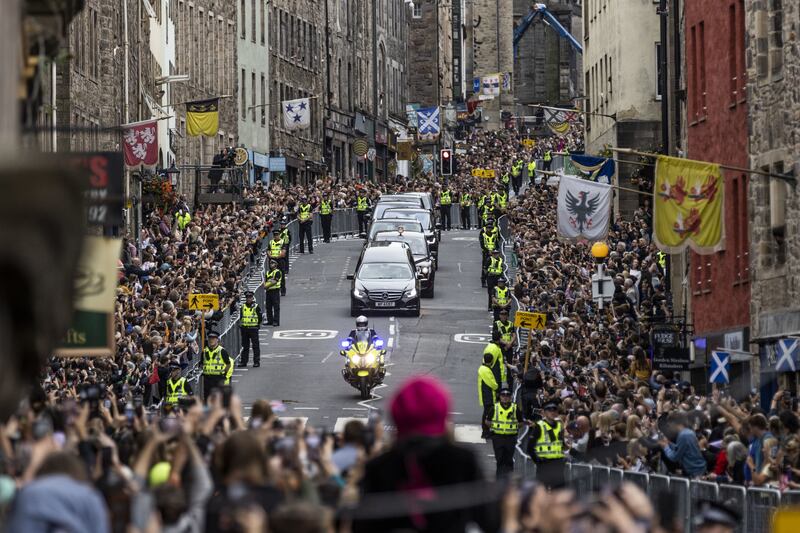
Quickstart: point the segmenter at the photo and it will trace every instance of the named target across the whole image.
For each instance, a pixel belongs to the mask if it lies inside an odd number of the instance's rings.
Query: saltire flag
[[[122,125],[123,149],[125,166],[129,168],[138,168],[140,167],[151,168],[156,166],[158,162],[158,120],[149,120],[140,122]]]
[[[712,355],[709,374],[709,383],[724,384],[728,384],[730,381],[730,354],[722,351],[712,351]]]
[[[660,249],[669,253],[680,253],[688,246],[698,254],[710,254],[724,249],[724,223],[723,204],[724,184],[719,165],[711,163],[664,156],[658,156],[656,164],[654,186],[654,241]]]
[[[543,107],[545,114],[545,119],[548,126],[554,134],[562,136],[569,132],[570,123],[577,121],[579,117],[578,113],[569,110],[553,109]]]
[[[211,98],[211,99],[189,102],[186,103],[187,116],[186,117],[186,126],[188,135],[193,136],[204,135],[210,137],[216,136],[219,128],[219,98]]]
[[[512,73],[510,72],[505,72],[507,73],[503,73],[502,86],[502,90],[505,91],[511,91],[512,87]]]
[[[481,78],[482,88],[482,93],[486,95],[500,95],[500,74],[498,73],[496,74],[489,75]]]
[[[776,372],[797,372],[798,350],[798,338],[788,338],[786,339],[780,339],[776,346],[776,355],[777,359],[776,364]]]
[[[607,236],[611,211],[612,189],[609,185],[581,179],[573,176],[560,175],[557,206],[558,230],[559,236],[569,239],[585,238],[590,241],[603,240]]]
[[[299,98],[301,99],[287,100],[282,102],[282,106],[284,113],[284,127],[288,130],[304,129],[310,127],[310,102],[309,98]]]
[[[440,108],[436,105],[435,107],[421,108],[417,110],[418,134],[419,138],[424,139],[433,139],[439,136],[440,130]]]
[[[583,173],[585,178],[594,181],[607,184],[613,183],[617,173],[617,166],[613,158],[608,158],[578,154],[570,154],[569,161],[571,168],[565,168],[565,174],[572,174],[571,169],[575,170],[574,174],[579,175]]]

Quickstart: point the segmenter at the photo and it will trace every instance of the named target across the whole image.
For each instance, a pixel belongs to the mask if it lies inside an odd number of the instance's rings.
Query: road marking
[[[449,415],[463,415],[463,413],[459,412],[449,412]]]
[[[387,347],[392,348],[394,343],[394,338],[392,337],[388,339]]]
[[[325,340],[335,338],[338,332],[337,330],[324,330],[311,329],[307,330],[289,330],[273,331],[272,339],[289,340]]]
[[[477,444],[486,443],[485,439],[481,438],[482,430],[481,426],[477,424],[456,424],[454,428],[454,437],[457,442],[466,443]]]
[[[263,358],[270,359],[303,358],[304,358],[304,354],[294,353],[270,353],[262,355]]]
[[[319,410],[319,407],[295,407],[292,409],[297,410]]]
[[[343,407],[342,410],[364,411],[368,410],[368,408],[364,407]]]
[[[343,432],[346,424],[351,421],[359,421],[366,425],[368,420],[367,418],[353,418],[341,417],[336,419],[334,429],[334,433],[339,433]]]
[[[321,363],[325,363],[335,352],[334,351],[330,351],[326,356],[321,362]]]
[[[462,265],[461,262],[458,262],[458,267],[459,273],[463,273],[462,269]]]
[[[390,316],[389,318],[390,322],[391,322],[395,321],[395,317],[394,316]]]
[[[394,324],[390,324],[389,327],[389,333],[390,335],[394,335],[395,333],[395,326]]]
[[[240,380],[236,380],[232,379],[231,382],[234,383],[238,383],[239,381]]]
[[[454,335],[454,341],[464,343],[472,343],[483,344],[488,343],[491,339],[491,335],[488,335],[480,333],[466,333],[462,334],[458,334]]]

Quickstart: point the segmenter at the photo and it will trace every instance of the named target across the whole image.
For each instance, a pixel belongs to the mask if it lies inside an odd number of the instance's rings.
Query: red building
[[[749,164],[745,51],[744,0],[692,0],[685,3],[685,39],[687,94],[687,158],[748,168]],[[692,252],[690,260],[690,282],[692,313],[696,338],[705,338],[708,351],[720,347],[747,351],[749,341],[750,305],[748,215],[748,178],[746,174],[724,170],[725,188],[724,208],[725,250],[712,255],[699,255]]]

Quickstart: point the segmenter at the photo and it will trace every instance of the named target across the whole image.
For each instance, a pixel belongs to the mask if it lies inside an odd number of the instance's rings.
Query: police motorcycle
[[[345,368],[342,369],[342,375],[345,381],[359,390],[362,401],[370,398],[372,389],[383,383],[385,372],[385,364],[384,359],[386,352],[383,339],[372,337],[370,330],[356,330],[355,335],[342,340],[340,344],[340,354],[346,358]]]

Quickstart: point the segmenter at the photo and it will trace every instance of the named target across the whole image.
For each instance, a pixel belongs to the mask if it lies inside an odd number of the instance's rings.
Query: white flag
[[[291,130],[307,128],[310,126],[310,107],[309,98],[302,98],[293,100],[283,101],[282,105],[284,113],[284,125],[287,130]]]
[[[482,77],[481,81],[482,83],[482,93],[488,95],[500,95],[500,74],[498,73]]]
[[[571,176],[564,175],[560,177],[557,208],[558,222],[558,232],[560,236],[571,239],[584,238],[590,241],[602,240],[607,236],[610,218],[612,193],[610,185],[590,181]]]

